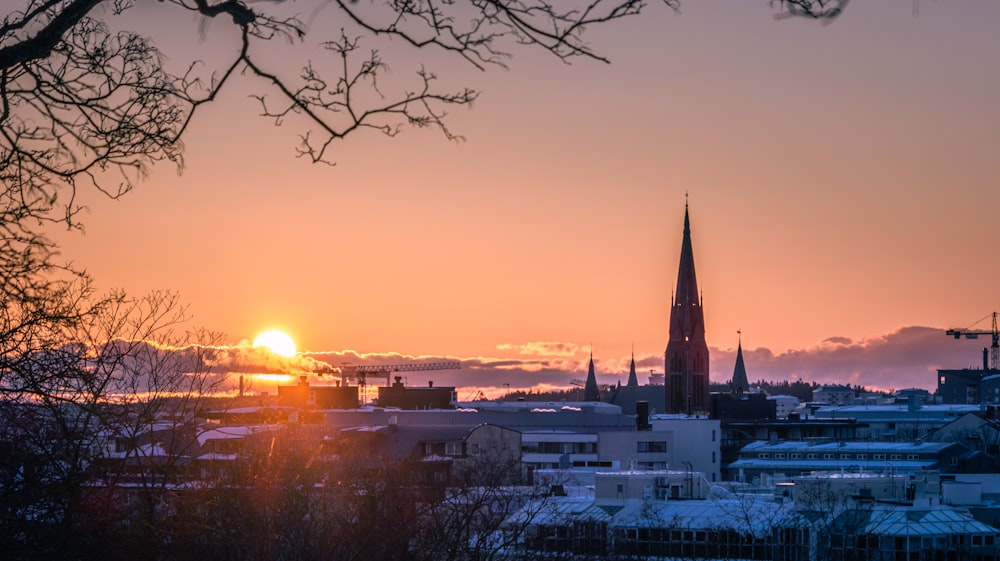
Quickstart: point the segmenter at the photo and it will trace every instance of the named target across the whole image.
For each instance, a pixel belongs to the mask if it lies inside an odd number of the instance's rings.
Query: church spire
[[[634,357],[634,348],[632,354],[630,365],[630,370],[627,385],[627,387],[638,387],[638,382],[637,378],[635,362]]]
[[[709,364],[708,349],[705,337],[704,312],[696,278],[689,209],[686,199],[685,204],[684,225],[677,281],[671,301],[669,338],[665,356],[667,413],[692,413],[709,411],[709,387],[708,382]]]
[[[587,378],[585,383],[584,394],[584,401],[600,401],[600,396],[597,383],[593,358],[592,349],[591,350]]]
[[[689,215],[686,203],[685,210],[684,225],[680,261],[676,286],[674,292],[673,305],[701,305],[700,301],[695,270]]]
[[[735,367],[731,383],[731,392],[735,395],[739,396],[749,392],[749,386],[747,374],[742,353],[741,342],[741,332],[737,331],[740,338],[738,343],[738,347]]]

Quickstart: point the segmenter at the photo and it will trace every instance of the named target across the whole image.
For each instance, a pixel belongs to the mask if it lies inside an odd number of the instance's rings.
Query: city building
[[[358,386],[339,385],[331,386],[311,386],[308,382],[308,377],[304,375],[299,377],[298,385],[292,386],[278,386],[278,407],[295,407],[301,409],[350,409],[357,408],[359,404],[359,397]]]
[[[608,403],[618,405],[624,414],[631,415],[637,414],[636,405],[639,401],[648,403],[649,413],[663,413],[666,409],[665,393],[662,383],[663,374],[658,374],[660,382],[654,384],[654,375],[649,376],[650,380],[648,385],[639,385],[635,362],[633,354],[630,364],[629,375],[625,386],[619,384],[609,389],[604,399]]]
[[[813,401],[817,403],[832,405],[847,405],[852,404],[855,397],[855,392],[850,386],[842,385],[825,385],[813,391]]]
[[[969,412],[939,428],[928,436],[928,440],[939,442],[960,442],[972,450],[983,453],[994,462],[1000,462],[1000,411],[997,406],[987,406],[986,410]],[[982,471],[998,471],[996,465],[993,469],[985,469]]]
[[[915,396],[911,396],[905,404],[866,405],[823,406],[813,410],[812,417],[820,420],[854,419],[865,426],[859,428],[855,438],[862,439],[893,441],[910,441],[925,437],[933,431],[970,412],[978,411],[979,407],[975,405],[925,405]]]
[[[813,561],[857,559],[958,560],[995,561],[1000,558],[1000,530],[976,519],[965,509],[955,509],[921,493],[936,487],[905,476],[825,473],[794,478],[777,487],[761,488],[709,486],[702,474],[683,471],[627,471],[597,472],[592,493],[564,493],[535,498],[507,520],[507,529],[519,552],[578,558],[677,559],[719,559]]]
[[[777,419],[785,419],[789,418],[789,415],[796,411],[801,403],[798,397],[787,395],[769,395],[767,399],[775,402],[775,414]]]
[[[378,406],[383,407],[391,407],[408,410],[429,409],[449,409],[454,408],[457,401],[457,395],[454,387],[435,387],[431,381],[426,387],[408,387],[403,384],[401,376],[396,376],[392,386],[378,386]]]
[[[796,441],[775,442],[759,441],[747,445],[740,450],[738,459],[727,466],[727,479],[744,482],[758,481],[762,483],[768,478],[780,479],[819,471],[838,472],[910,474],[934,470],[943,472],[958,471],[963,457],[969,450],[964,445],[954,442],[917,442],[907,443],[870,441],[866,442]]]
[[[968,404],[977,405],[981,403],[987,403],[996,404],[1000,403],[1000,370],[991,367],[989,349],[984,348],[982,354],[982,369],[971,368],[959,369],[938,369],[936,396],[940,403],[949,404]]]

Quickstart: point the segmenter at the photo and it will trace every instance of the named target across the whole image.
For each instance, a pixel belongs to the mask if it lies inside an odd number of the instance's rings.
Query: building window
[[[814,453],[808,453],[806,456],[807,459],[813,460],[818,459],[818,454]]]
[[[867,460],[868,457],[867,454],[861,453],[856,455],[856,459],[861,460]]]
[[[800,453],[792,453],[791,452],[790,457],[792,460],[798,460],[802,459],[802,454]]]
[[[460,456],[464,455],[464,443],[460,442],[448,442],[445,446],[445,455],[450,456]]]
[[[716,430],[713,429],[712,432],[712,442],[715,442],[716,440]]]
[[[716,452],[714,451],[712,451],[712,456],[711,454],[712,459],[713,460],[711,460],[713,464],[716,463]]]
[[[886,456],[885,454],[874,454],[874,456],[873,456],[875,460],[885,460]]]
[[[666,452],[666,441],[639,441],[637,444],[637,452],[642,453],[662,453]]]
[[[908,454],[907,456],[907,460],[918,460],[918,455],[916,454]]]
[[[891,454],[890,456],[890,460],[900,460],[902,456],[900,455],[902,454]]]
[[[758,459],[769,459],[770,455],[767,453],[762,453],[758,454]]]
[[[851,459],[851,455],[849,454],[841,454],[840,457],[841,460],[849,460]]]
[[[780,459],[782,460],[786,458],[786,454],[784,453],[775,453],[774,455],[774,459]]]
[[[823,456],[824,459],[828,459],[830,460],[835,459],[835,454],[831,453],[825,453]]]

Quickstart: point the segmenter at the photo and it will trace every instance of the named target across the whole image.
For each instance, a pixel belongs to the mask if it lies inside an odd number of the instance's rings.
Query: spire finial
[[[742,333],[740,329],[737,330],[738,338],[738,346],[741,346],[741,333]]]

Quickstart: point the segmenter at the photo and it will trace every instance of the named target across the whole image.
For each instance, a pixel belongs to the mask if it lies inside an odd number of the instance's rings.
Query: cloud
[[[769,348],[743,349],[744,359],[750,381],[763,380],[793,380],[801,378],[806,381],[858,385],[871,388],[892,389],[918,387],[934,390],[936,386],[937,369],[982,367],[982,341],[955,340],[944,335],[945,329],[916,326],[901,328],[890,333],[854,341],[845,337],[829,337],[814,347],[775,354]],[[735,351],[712,348],[711,352],[712,380],[718,382],[730,380],[735,362]]]
[[[497,349],[503,351],[513,350],[521,355],[535,355],[548,356],[571,357],[576,355],[581,348],[577,345],[572,343],[543,341],[537,342],[530,342],[518,345],[512,344],[503,344],[497,345]]]
[[[849,345],[853,343],[853,340],[847,337],[837,336],[827,338],[822,342],[837,345]]]
[[[217,374],[231,374],[228,388],[236,387],[239,374],[285,375],[266,377],[255,383],[254,390],[275,393],[274,385],[291,383],[295,376],[306,375],[311,383],[328,384],[333,382],[336,370],[345,365],[394,365],[459,361],[461,369],[398,372],[409,385],[455,386],[461,400],[473,399],[480,391],[491,398],[515,389],[572,388],[571,382],[586,377],[589,355],[582,353],[578,345],[556,342],[534,342],[518,345],[498,345],[498,351],[515,351],[515,356],[456,356],[411,355],[393,352],[361,353],[351,350],[308,352],[287,359],[246,343],[234,346],[203,346],[173,347],[151,344],[147,347],[159,357],[169,353],[179,365],[200,365]],[[936,369],[982,367],[983,347],[989,340],[958,340],[945,336],[944,329],[913,326],[898,329],[890,333],[856,340],[840,336],[826,338],[814,346],[777,353],[766,347],[742,349],[749,379],[775,381],[800,379],[811,382],[862,385],[873,389],[936,388]],[[595,358],[595,369],[599,384],[625,383],[631,355]],[[730,380],[735,363],[735,349],[711,348],[711,381],[720,383]],[[640,383],[647,383],[649,372],[663,373],[663,356],[655,353],[635,355]]]

